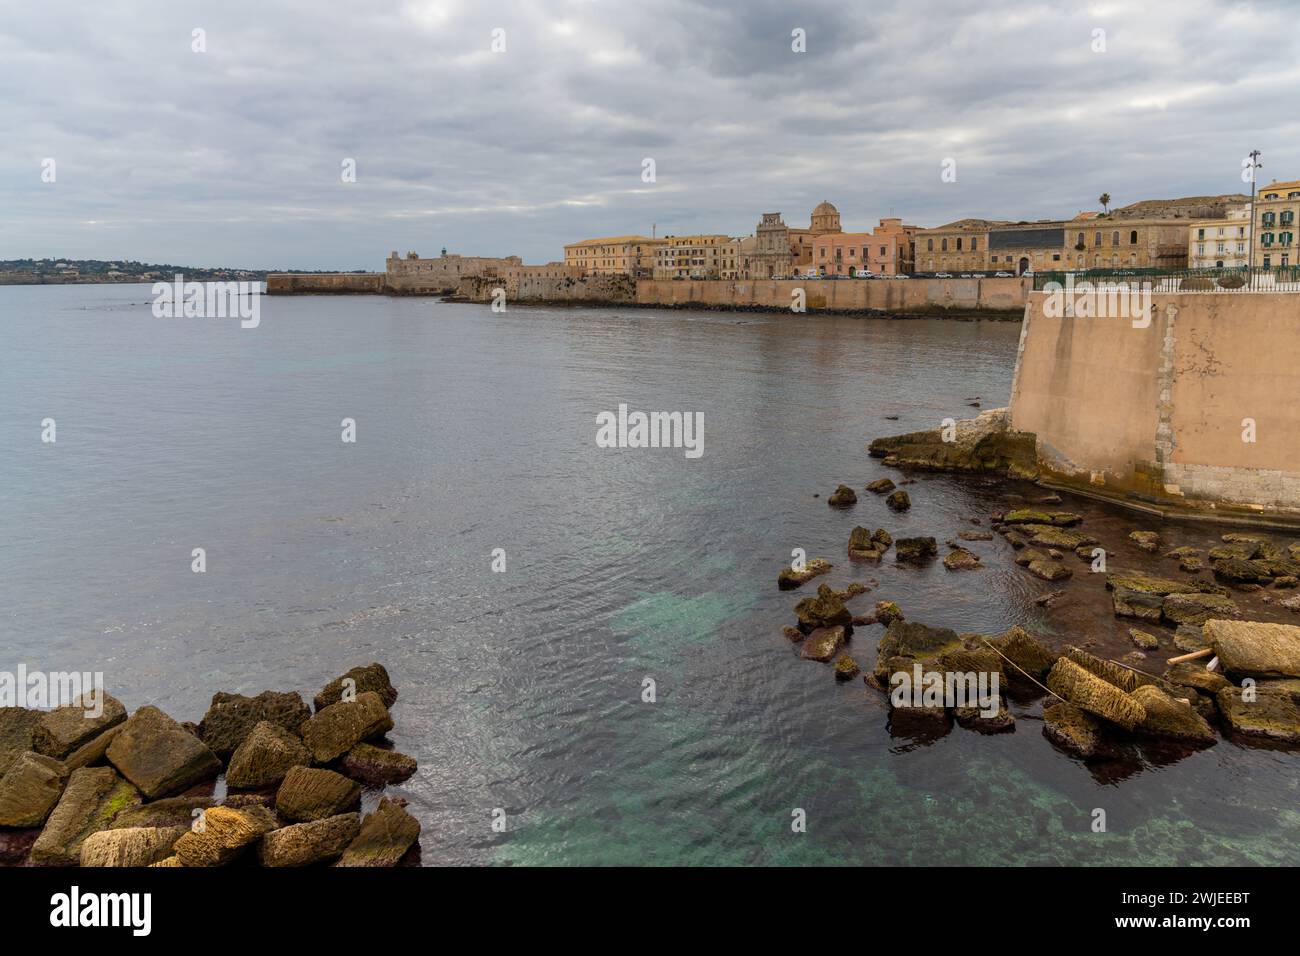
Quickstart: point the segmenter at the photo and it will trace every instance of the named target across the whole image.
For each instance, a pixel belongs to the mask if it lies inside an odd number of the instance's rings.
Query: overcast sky
[[[170,0],[0,1],[0,258],[53,256],[265,268],[380,269],[388,250],[522,256],[529,263],[562,258],[565,241],[613,234],[712,232],[749,235],[763,211],[781,211],[790,225],[807,226],[810,209],[824,198],[838,205],[846,229],[868,228],[891,213],[923,226],[968,216],[1020,219],[1071,216],[1109,191],[1116,206],[1139,199],[1239,191],[1241,158],[1254,147],[1264,152],[1260,180],[1300,178],[1300,35],[1294,2],[1173,2],[829,2],[626,0],[496,3],[479,0]],[[356,183],[340,181],[346,158],[356,161]],[[794,29],[806,31],[806,53],[792,52]],[[41,182],[45,158],[55,159],[55,183]],[[206,53],[192,51],[194,29],[206,31]],[[655,160],[656,182],[641,181],[645,158]],[[948,158],[956,161],[956,182],[940,178]],[[496,28],[504,30],[505,52],[491,51]]]

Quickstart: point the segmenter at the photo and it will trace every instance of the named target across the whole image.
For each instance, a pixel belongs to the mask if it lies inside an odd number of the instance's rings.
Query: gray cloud
[[[867,227],[891,212],[926,226],[969,215],[1034,218],[1074,214],[1108,190],[1118,204],[1149,197],[1237,191],[1240,158],[1254,146],[1264,151],[1264,178],[1300,178],[1300,44],[1291,7],[1276,2],[1080,3],[992,0],[982,5],[743,2],[487,2],[404,0],[345,5],[293,0],[25,5],[5,0],[0,30],[0,258],[51,255],[293,268],[378,268],[389,249],[523,255],[530,263],[559,258],[566,240],[627,232],[751,232],[760,212],[777,209],[798,225],[821,198],[837,203],[847,228]],[[43,157],[58,161],[58,183],[39,182]],[[342,158],[357,159],[358,183],[340,183]],[[641,159],[656,159],[658,183],[640,182]],[[207,54],[189,50],[194,27],[207,30]],[[958,182],[940,182],[940,162],[957,160]],[[790,52],[790,32],[805,29],[808,53]],[[506,29],[506,53],[488,50],[494,27]],[[1090,50],[1093,29],[1106,30],[1106,53]]]

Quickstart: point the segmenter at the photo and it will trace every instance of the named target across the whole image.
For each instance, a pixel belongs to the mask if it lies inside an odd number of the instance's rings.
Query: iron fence
[[[1094,286],[1125,286],[1150,290],[1154,293],[1217,293],[1300,292],[1300,266],[1288,266],[1248,269],[1244,267],[1173,270],[1136,268],[1124,270],[1100,269],[1065,272],[1059,271],[1034,273],[1034,290],[1041,291],[1051,284],[1051,288],[1072,286],[1077,289],[1084,283]]]

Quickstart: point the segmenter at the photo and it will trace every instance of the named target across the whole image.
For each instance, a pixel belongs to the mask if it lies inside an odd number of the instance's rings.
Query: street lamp
[[[1248,252],[1248,272],[1252,290],[1254,286],[1254,258],[1255,204],[1257,184],[1256,170],[1263,166],[1259,163],[1260,151],[1256,149],[1251,151],[1249,155],[1250,162],[1247,166],[1250,170],[1252,189],[1250,208],[1250,226]]]

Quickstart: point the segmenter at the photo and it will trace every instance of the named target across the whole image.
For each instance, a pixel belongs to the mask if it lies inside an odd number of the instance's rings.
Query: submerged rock
[[[910,509],[911,505],[910,497],[905,490],[899,489],[890,494],[886,499],[886,503],[889,508],[896,512],[901,512]]]
[[[827,502],[829,506],[839,508],[846,508],[856,504],[857,500],[856,494],[852,488],[846,485],[840,484],[828,498]]]
[[[72,866],[79,862],[82,843],[92,834],[108,827],[121,810],[140,803],[140,793],[110,767],[89,767],[75,770],[70,776],[68,784],[31,851],[31,859],[34,864],[52,866]]]
[[[1086,547],[1090,549],[1099,543],[1098,539],[1086,532],[1069,530],[1064,528],[1047,525],[1028,524],[1020,526],[1027,538],[1029,544],[1037,547],[1052,548],[1075,551],[1080,548]]]
[[[883,554],[885,549],[874,539],[870,530],[857,525],[851,532],[848,547],[849,557],[853,560],[879,561]]]
[[[957,537],[961,540],[972,542],[977,541],[989,541],[993,539],[992,533],[981,531],[964,531],[959,531]]]
[[[41,826],[55,807],[68,780],[68,770],[58,759],[27,750],[13,762],[0,780],[0,827],[24,828]]]
[[[962,727],[984,734],[993,734],[1013,731],[1015,727],[1015,719],[1003,702],[999,702],[997,713],[987,716],[982,708],[973,705],[954,708],[953,714],[956,721]]]
[[[1138,648],[1149,651],[1158,649],[1159,642],[1157,637],[1139,629],[1131,628],[1128,631],[1129,638]]]
[[[891,674],[901,670],[911,671],[913,662],[921,662],[924,669],[931,662],[937,661],[943,652],[960,649],[963,645],[958,635],[950,629],[932,627],[914,622],[907,622],[900,619],[892,621],[878,643],[876,675],[887,687]]]
[[[1292,746],[1300,745],[1300,709],[1287,693],[1256,688],[1254,700],[1243,700],[1242,688],[1229,686],[1220,690],[1216,696],[1220,712],[1234,734],[1243,737],[1275,742]]]
[[[873,481],[866,486],[866,490],[870,491],[876,494],[887,494],[895,489],[895,483],[890,479],[885,477]]]
[[[145,706],[138,709],[127,721],[109,745],[106,755],[110,763],[147,798],[151,800],[183,790],[196,783],[216,776],[221,770],[221,762],[207,746],[156,707]]]
[[[1044,735],[1055,744],[1070,753],[1083,758],[1095,757],[1105,749],[1100,722],[1078,708],[1066,702],[1057,701],[1043,708]]]
[[[1027,566],[1027,570],[1039,578],[1050,581],[1057,581],[1071,578],[1074,572],[1056,560],[1032,560]]]
[[[792,566],[781,569],[778,578],[778,586],[780,590],[790,590],[798,587],[817,576],[829,572],[833,566],[828,562],[822,559],[814,559],[807,562],[803,570],[796,571]]]
[[[1164,620],[1175,625],[1184,624],[1200,625],[1212,617],[1217,618],[1235,617],[1238,613],[1237,605],[1228,597],[1216,594],[1190,593],[1175,593],[1165,597],[1161,605],[1161,615]]]
[[[366,816],[356,837],[349,845],[336,865],[342,867],[395,867],[420,836],[420,823],[409,814],[401,803],[384,796],[374,812]]]
[[[1069,512],[1047,511],[1032,509],[1016,509],[1005,514],[1002,519],[1003,523],[1011,525],[1024,525],[1066,527],[1070,527],[1081,523],[1083,519],[1081,515]]]
[[[290,825],[265,835],[258,849],[260,862],[267,867],[293,867],[304,866],[339,858],[360,832],[360,818],[358,813],[348,813],[308,822]]]
[[[829,662],[839,651],[845,643],[845,628],[841,626],[815,628],[808,636],[801,647],[801,658],[823,662]]]
[[[1153,531],[1146,531],[1136,530],[1129,533],[1129,538],[1137,547],[1146,552],[1153,553],[1157,551],[1160,546],[1160,537],[1158,533]]]

